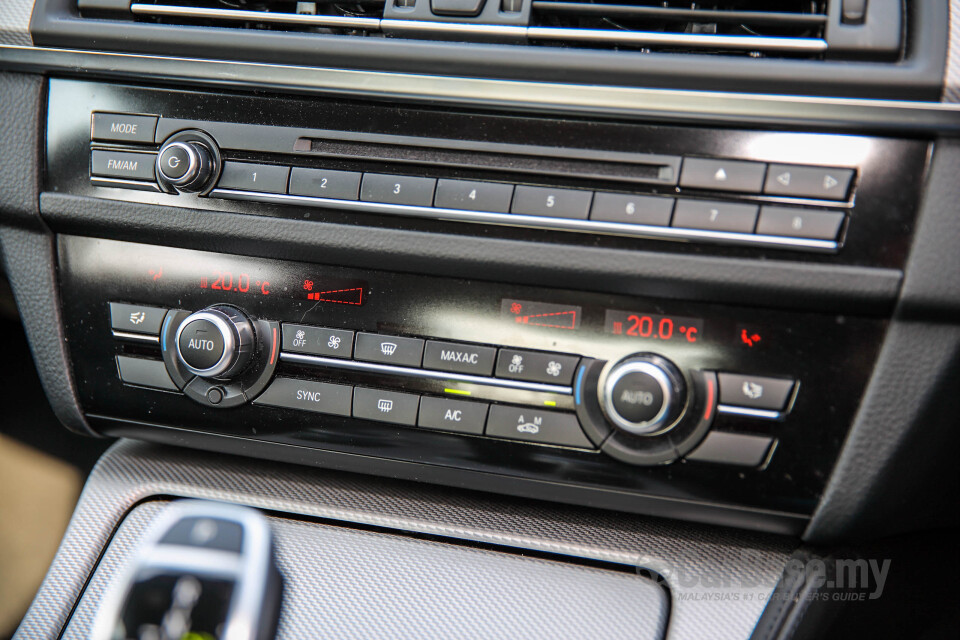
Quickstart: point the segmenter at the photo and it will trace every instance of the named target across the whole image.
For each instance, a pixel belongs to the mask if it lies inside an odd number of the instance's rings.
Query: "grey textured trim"
[[[575,113],[643,119],[658,118],[674,121],[705,121],[717,123],[786,124],[842,129],[853,125],[859,130],[960,131],[960,105],[929,102],[730,93],[503,80],[284,65],[39,47],[23,47],[0,44],[0,65],[26,71],[82,73],[124,77],[132,75],[145,82],[160,79],[185,83],[265,90],[288,91],[459,104],[469,103],[493,107],[561,113]]]
[[[960,0],[950,0],[949,15],[948,50],[945,71],[943,101],[949,103],[960,103]]]
[[[798,544],[795,539],[577,507],[508,498],[436,486],[402,482],[125,441],[120,441],[103,457],[90,476],[56,558],[15,639],[46,639],[58,636],[101,553],[126,513],[138,503],[156,496],[190,497],[220,500],[279,512],[577,557],[647,568],[663,576],[672,592],[669,638],[749,638],[791,552]]]
[[[651,640],[664,637],[669,609],[667,592],[651,580],[634,574],[387,534],[280,517],[268,517],[275,543],[277,564],[284,577],[285,590],[276,639],[309,638],[415,639],[432,638],[534,640],[538,638],[629,638]],[[123,571],[152,523],[170,511],[170,502],[152,501],[136,506],[121,523],[68,625],[63,640],[88,640],[92,623],[108,589],[125,576]]]
[[[29,27],[34,4],[34,0],[3,0],[0,9],[0,44],[28,46],[32,45]]]

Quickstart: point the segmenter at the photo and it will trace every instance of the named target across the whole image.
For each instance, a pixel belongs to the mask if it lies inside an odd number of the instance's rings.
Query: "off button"
[[[184,144],[171,144],[164,149],[159,158],[158,163],[163,176],[168,179],[174,181],[180,179],[187,173],[190,168],[191,162],[191,155]]]
[[[220,362],[224,354],[225,347],[224,338],[219,327],[208,320],[199,319],[191,322],[184,327],[180,333],[178,346],[181,355],[185,363],[197,370],[204,371],[212,368]]]

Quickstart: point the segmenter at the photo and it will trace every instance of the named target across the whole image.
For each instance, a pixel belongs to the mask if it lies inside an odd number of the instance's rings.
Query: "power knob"
[[[181,132],[167,139],[158,151],[156,162],[156,175],[161,186],[170,193],[205,193],[212,187],[221,165],[220,155],[215,141],[206,133],[196,130]]]
[[[665,432],[674,426],[685,405],[686,385],[682,375],[675,365],[665,358],[655,354],[637,354],[622,360],[611,367],[599,391],[601,409],[609,422],[619,429],[638,436],[654,436]]]
[[[225,305],[217,305],[192,314],[183,321],[177,331],[175,341],[178,359],[189,372],[204,378],[227,378],[240,374],[249,363],[255,347],[255,336],[252,322],[239,309]]]

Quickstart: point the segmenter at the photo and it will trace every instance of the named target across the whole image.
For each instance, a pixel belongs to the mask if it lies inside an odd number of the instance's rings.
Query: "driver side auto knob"
[[[633,435],[651,436],[663,433],[672,427],[682,412],[685,404],[686,384],[682,375],[675,365],[662,356],[647,353],[631,355],[612,366],[598,392],[601,408],[608,421],[616,427]]]
[[[252,323],[243,312],[231,306],[216,305],[192,314],[182,322],[177,332],[175,340],[178,359],[189,372],[204,378],[228,378],[240,373],[249,363],[255,347],[255,336]]]

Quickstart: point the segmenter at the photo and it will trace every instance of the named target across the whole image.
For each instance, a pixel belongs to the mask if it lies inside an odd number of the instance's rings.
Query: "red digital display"
[[[703,325],[703,320],[697,318],[662,315],[639,312],[608,310],[606,314],[605,325],[605,332],[612,334],[645,339],[692,343],[699,342],[702,337]]]
[[[270,295],[271,282],[252,277],[246,273],[237,273],[216,271],[209,275],[199,276],[199,288],[230,292],[247,293],[259,295]]]

